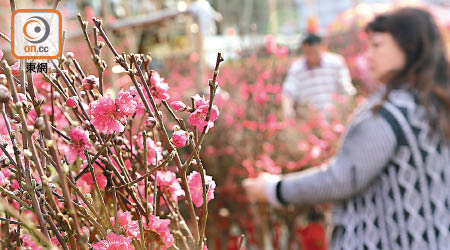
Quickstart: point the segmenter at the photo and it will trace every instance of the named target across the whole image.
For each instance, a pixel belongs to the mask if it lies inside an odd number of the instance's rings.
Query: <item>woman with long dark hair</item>
[[[327,166],[281,176],[262,174],[258,178],[245,180],[244,185],[250,199],[257,201],[268,201],[275,206],[284,206],[290,204],[302,206],[326,202],[335,202],[331,219],[334,226],[331,242],[331,249],[338,250],[382,249],[387,250],[450,250],[450,68],[445,47],[438,28],[428,11],[414,8],[403,8],[395,11],[377,16],[366,28],[369,44],[368,55],[373,77],[386,85],[369,99],[356,113],[348,127],[337,155]]]

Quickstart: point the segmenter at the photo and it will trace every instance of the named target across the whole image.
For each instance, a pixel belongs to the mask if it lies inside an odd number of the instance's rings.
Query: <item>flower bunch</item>
[[[217,78],[218,68],[223,59],[219,52],[213,78],[209,81],[210,96],[194,95],[192,108],[170,95],[169,83],[157,72],[150,69],[151,56],[138,54],[119,54],[104,31],[101,20],[93,18],[95,35],[93,40],[89,39],[87,29],[89,25],[79,16],[80,25],[98,72],[92,72],[78,62],[76,53],[68,52],[58,60],[49,60],[49,73],[26,73],[22,61],[11,65],[4,59],[0,66],[0,212],[3,223],[0,235],[6,240],[0,242],[2,248],[13,249],[102,249],[114,250],[135,249],[167,249],[172,247],[180,249],[206,249],[206,233],[207,205],[214,197],[215,182],[206,172],[206,168],[199,155],[206,136],[210,134],[219,115],[219,108],[213,103],[218,87]],[[105,76],[110,70],[99,54],[105,44],[125,73],[119,82],[105,82]]]

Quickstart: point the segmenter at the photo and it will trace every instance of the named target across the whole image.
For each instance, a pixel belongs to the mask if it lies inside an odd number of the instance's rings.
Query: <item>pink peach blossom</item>
[[[174,132],[172,136],[171,141],[176,147],[182,147],[186,146],[187,140],[188,140],[189,134],[187,131],[182,130],[178,130]]]
[[[118,224],[124,229],[128,236],[138,238],[140,237],[140,233],[139,224],[137,221],[133,221],[131,217],[132,217],[130,212],[128,211],[124,212],[122,211],[118,211],[117,216],[118,214]],[[111,216],[110,220],[113,225],[115,225],[115,218]]]
[[[169,194],[169,197],[173,200],[177,201],[179,196],[183,196],[185,195],[184,191],[181,187],[179,180],[176,178],[176,174],[174,172],[168,171],[159,171],[157,175],[157,181],[159,185],[164,192]]]
[[[117,110],[124,115],[129,116],[133,115],[136,111],[137,109],[137,103],[131,93],[127,91],[120,90],[115,100],[116,106],[117,106]]]
[[[203,205],[203,191],[201,178],[200,173],[196,172],[198,171],[193,171],[187,178],[187,180],[193,203],[194,202],[195,206],[199,207]],[[207,202],[208,202],[213,199],[214,199],[214,190],[216,186],[215,182],[214,181],[211,176],[206,175],[205,177],[206,185],[208,188],[207,198]]]
[[[70,144],[70,148],[67,153],[67,158],[70,163],[73,163],[77,158],[79,155],[82,159],[86,159],[84,154],[84,150],[88,150],[91,149],[91,144],[89,143],[88,132],[84,130],[80,127],[75,127],[71,129],[69,136],[71,140]]]
[[[156,98],[155,102],[160,103],[162,99],[163,100],[168,100],[170,97],[168,93],[169,88],[168,84],[164,82],[164,78],[161,78],[158,72],[154,71],[152,74],[150,81],[152,91],[152,95]]]
[[[89,114],[94,118],[91,121],[97,130],[106,134],[111,134],[114,132],[123,132],[125,126],[121,123],[124,121],[125,117],[122,113],[118,112],[114,101],[109,95],[105,97],[101,97],[96,101],[90,104]]]
[[[130,237],[126,237],[122,235],[117,235],[111,232],[107,235],[105,240],[100,241],[92,245],[92,246],[94,250],[127,250],[134,249],[133,245],[131,244],[132,238]]]
[[[10,66],[12,73],[14,76],[18,77],[20,73],[19,71],[20,69],[20,63],[18,60],[17,62]]]
[[[90,191],[94,188],[94,184],[92,176],[90,173],[86,173],[88,174],[84,174],[78,181],[77,184],[80,188],[82,192],[87,193],[92,192]],[[99,168],[93,168],[95,169],[95,173],[96,181],[100,189],[102,190],[106,187],[107,183],[107,178]]]
[[[170,219],[161,219],[157,216],[151,215],[150,213],[148,223],[144,223],[145,227],[144,225],[145,230],[150,230],[155,232],[159,234],[159,237],[154,241],[157,245],[157,249],[165,250],[173,245],[174,241],[173,235],[171,233],[169,227],[170,223]],[[147,218],[143,217],[143,221],[145,222]]]
[[[201,98],[199,94],[197,94],[191,97],[194,99],[194,107],[195,109],[201,106],[205,105],[209,105],[209,100],[205,100],[207,99],[203,96]]]
[[[207,126],[207,129],[214,127],[214,122],[217,118],[219,115],[219,111],[217,106],[216,105],[212,105],[210,117],[209,122],[206,122],[206,118],[208,111],[208,105],[203,105],[196,108],[196,110],[192,113],[191,113],[189,117],[189,121],[192,125],[197,127],[201,133],[202,132],[203,132],[204,127]]]
[[[42,247],[38,246],[36,242],[32,240],[30,236],[26,234],[22,234],[21,233],[20,238],[23,242],[23,246],[27,249],[34,250],[42,250]]]
[[[157,175],[157,181],[161,188],[165,188],[168,187],[174,183],[177,179],[176,180],[176,175],[174,172],[170,171],[159,171]]]
[[[275,54],[277,57],[281,57],[288,56],[289,52],[289,51],[288,47],[284,46],[281,46],[277,48],[275,52]]]
[[[154,99],[156,104],[160,104],[162,99],[163,100],[168,100],[170,97],[168,93],[169,88],[168,84],[164,82],[164,78],[161,78],[158,72],[154,71],[150,80],[149,86],[150,92]],[[134,97],[134,99],[137,103],[137,109],[138,113],[143,113],[144,104],[137,90],[134,86],[132,86],[129,91]],[[141,86],[141,89],[147,102],[150,106],[151,109],[153,110],[150,99],[144,86]]]
[[[157,160],[162,160],[162,154],[163,150],[161,146],[153,141],[153,139],[149,137],[148,136],[146,141],[147,147],[147,151],[148,163],[154,165],[155,165]],[[138,138],[137,139],[137,143],[139,147],[140,152],[144,151],[143,150],[144,144],[142,134],[139,134]]]

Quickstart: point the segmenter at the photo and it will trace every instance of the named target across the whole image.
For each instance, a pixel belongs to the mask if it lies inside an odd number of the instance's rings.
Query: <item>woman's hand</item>
[[[253,202],[267,202],[268,200],[266,193],[266,188],[269,183],[272,183],[277,181],[281,178],[277,175],[273,175],[268,173],[261,173],[258,177],[254,178],[248,178],[243,181],[243,186],[247,194],[249,200]]]

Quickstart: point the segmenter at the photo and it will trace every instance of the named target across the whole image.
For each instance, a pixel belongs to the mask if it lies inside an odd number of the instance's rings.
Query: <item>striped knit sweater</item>
[[[310,205],[325,202],[332,202],[336,204],[332,213],[332,222],[334,226],[331,242],[331,250],[398,250],[450,250],[450,146],[438,132],[431,132],[424,106],[418,104],[412,93],[403,89],[392,91],[377,114],[373,114],[371,107],[380,101],[384,89],[371,97],[355,115],[347,130],[338,153],[327,167],[320,167],[296,173],[284,175],[280,182],[272,182],[265,188],[269,201],[276,205],[283,203],[299,205]]]

